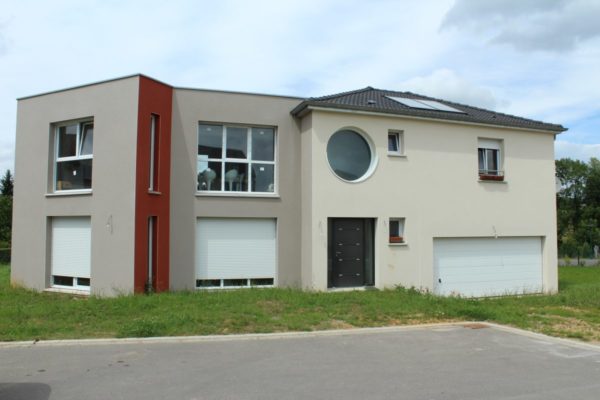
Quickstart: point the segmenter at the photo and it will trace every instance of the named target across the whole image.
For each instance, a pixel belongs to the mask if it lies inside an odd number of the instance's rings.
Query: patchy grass
[[[587,341],[600,341],[600,268],[563,267],[559,268],[560,280],[560,293],[556,295],[541,295],[484,299],[443,298],[403,288],[393,290],[328,293],[324,292],[314,293],[288,289],[248,289],[244,290],[179,292],[106,298],[91,297],[87,298],[64,294],[38,292],[9,286],[9,265],[0,265],[0,340],[9,341],[14,340],[192,335],[302,331],[469,320],[497,322],[556,336],[576,338]]]

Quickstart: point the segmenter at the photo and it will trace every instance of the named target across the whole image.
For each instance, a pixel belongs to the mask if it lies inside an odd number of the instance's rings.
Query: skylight
[[[385,96],[392,100],[409,107],[429,110],[442,111],[460,113],[464,113],[463,111],[459,110],[436,101],[430,100],[413,99],[401,97]]]

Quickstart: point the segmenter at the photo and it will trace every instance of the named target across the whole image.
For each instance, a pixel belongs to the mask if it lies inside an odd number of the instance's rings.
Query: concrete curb
[[[344,335],[353,335],[373,333],[394,332],[399,331],[449,327],[467,324],[470,322],[450,322],[448,323],[439,323],[416,325],[405,325],[399,326],[377,327],[342,329],[315,331],[287,332],[247,334],[215,335],[187,336],[150,337],[148,338],[122,338],[88,339],[47,340],[31,341],[0,342],[0,348],[17,347],[50,346],[96,345],[115,344],[142,344],[165,343],[188,343],[244,340],[265,340],[274,339],[314,337]]]
[[[595,344],[579,341],[572,339],[561,338],[547,335],[541,333],[529,331],[518,328],[487,322],[483,323],[492,328],[510,333],[516,334],[547,342],[550,342],[567,346],[572,347],[600,352],[600,344]]]
[[[218,342],[242,340],[264,340],[335,336],[396,332],[427,329],[447,329],[459,327],[470,328],[491,328],[510,333],[525,336],[543,341],[600,352],[600,345],[596,345],[563,338],[559,338],[493,323],[473,321],[461,321],[459,322],[452,322],[396,326],[343,329],[302,332],[290,332],[251,334],[215,335],[195,336],[154,337],[148,338],[124,338],[90,339],[49,340],[33,341],[0,342],[0,349],[12,348],[35,347],[76,346],[101,345],[150,344],[158,344]]]

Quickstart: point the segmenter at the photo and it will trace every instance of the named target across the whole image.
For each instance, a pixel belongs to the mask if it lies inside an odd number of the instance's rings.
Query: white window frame
[[[50,218],[50,224],[51,236],[49,237],[51,246],[50,267],[49,275],[50,279],[50,289],[55,289],[61,291],[66,291],[73,290],[79,293],[84,292],[90,293],[91,287],[91,217],[85,216],[78,216],[76,217],[54,217]],[[80,232],[75,236],[79,239],[85,238],[86,242],[83,245],[86,251],[85,256],[90,264],[85,270],[78,269],[73,272],[72,266],[65,269],[64,265],[56,265],[57,257],[56,251],[60,252],[66,248],[70,250],[69,258],[74,257],[72,251],[75,249],[79,250],[82,243],[73,244],[69,242],[68,246],[56,246],[58,240],[56,228],[61,224],[63,229],[67,220],[73,221],[78,220],[84,224],[78,224],[77,229],[85,228],[85,233],[87,233],[84,238],[84,233]],[[59,277],[70,278],[72,283],[71,285],[62,284],[55,282],[55,277]],[[79,279],[85,279],[89,281],[90,285],[79,285]],[[81,254],[74,255],[79,260],[77,265],[81,268]],[[87,237],[89,233],[89,242],[87,242]]]
[[[481,176],[495,176],[502,177],[504,176],[503,165],[503,156],[502,151],[503,145],[503,141],[498,139],[493,139],[479,138],[478,141],[477,160],[478,166],[478,174]],[[495,161],[498,169],[490,169],[488,163],[488,155],[489,151],[495,153]],[[480,168],[479,163],[479,154],[482,150],[483,154],[483,168]]]
[[[239,196],[278,196],[278,167],[277,169],[278,160],[277,156],[278,152],[278,133],[276,127],[270,126],[249,125],[221,124],[202,121],[198,123],[197,140],[198,140],[201,125],[210,125],[222,127],[222,141],[221,148],[222,154],[221,158],[208,158],[204,160],[208,163],[213,162],[217,162],[221,163],[220,190],[197,190],[198,185],[196,181],[196,193],[202,195],[211,194]],[[260,192],[252,191],[252,180],[248,179],[247,191],[226,191],[225,168],[225,163],[231,163],[246,164],[248,177],[250,178],[252,171],[252,164],[262,164],[273,165],[273,191]],[[273,149],[274,153],[272,161],[252,160],[252,130],[263,128],[273,130]],[[243,159],[227,157],[227,128],[234,128],[239,129],[244,127],[247,131],[247,157]],[[197,160],[199,160],[199,154],[196,154]],[[197,174],[201,171],[196,171],[196,176]]]
[[[54,277],[60,275],[51,275],[51,288],[58,289],[76,290],[77,291],[90,292],[91,284],[91,278],[85,278],[70,276],[64,276],[64,277],[73,279],[73,285],[62,285],[54,283]],[[79,285],[78,282],[79,279],[87,279],[90,281],[90,285]]]
[[[404,133],[403,131],[391,130],[389,131],[388,132],[388,155],[391,156],[401,156],[401,157],[405,156]],[[397,149],[396,151],[392,150],[389,149],[389,140],[390,136],[393,136],[395,140]]]
[[[93,160],[93,146],[92,149],[92,154],[81,155],[81,149],[83,145],[82,139],[83,135],[84,127],[91,124],[94,130],[94,123],[93,119],[85,119],[83,120],[78,120],[55,124],[54,135],[54,160],[53,183],[53,189],[55,193],[88,193],[92,191],[92,188],[78,189],[58,189],[57,186],[58,182],[57,179],[58,163],[63,162],[82,160]],[[75,156],[59,157],[60,128],[70,126],[75,125],[77,126],[76,140],[76,152]],[[93,162],[92,164],[92,171],[93,169]]]

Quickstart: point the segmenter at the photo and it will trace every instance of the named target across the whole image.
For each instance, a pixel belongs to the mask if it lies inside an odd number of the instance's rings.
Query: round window
[[[373,157],[371,147],[365,138],[357,132],[350,130],[341,130],[332,135],[327,146],[327,154],[329,163],[335,174],[344,180],[351,181],[355,181],[359,180],[366,175],[369,171],[373,162]]]

